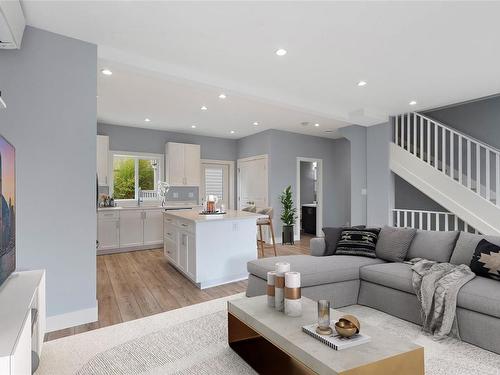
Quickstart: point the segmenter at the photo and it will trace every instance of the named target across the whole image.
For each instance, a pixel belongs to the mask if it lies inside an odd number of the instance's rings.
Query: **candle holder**
[[[276,272],[274,271],[269,271],[271,272],[267,272],[267,301],[268,306],[274,308],[275,306],[275,282]]]
[[[290,264],[285,262],[280,262],[275,265],[276,269],[275,286],[275,309],[278,311],[284,311],[284,297],[285,277],[285,273],[290,271]]]
[[[322,335],[330,335],[334,332],[330,326],[330,301],[326,300],[318,300],[317,304],[318,312],[318,326],[316,332]]]
[[[285,284],[284,305],[285,315],[292,317],[298,317],[302,315],[301,292],[301,288],[300,273],[296,272],[286,272],[285,275]]]

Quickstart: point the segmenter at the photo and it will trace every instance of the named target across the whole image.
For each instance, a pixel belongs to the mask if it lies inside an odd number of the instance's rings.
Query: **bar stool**
[[[259,231],[260,236],[256,243],[260,244],[262,257],[265,257],[264,248],[264,243],[262,227],[267,225],[270,229],[271,235],[273,243],[274,255],[277,256],[277,251],[276,247],[275,236],[272,222],[273,210],[270,206],[256,211],[257,214],[268,216],[257,219],[257,224]]]

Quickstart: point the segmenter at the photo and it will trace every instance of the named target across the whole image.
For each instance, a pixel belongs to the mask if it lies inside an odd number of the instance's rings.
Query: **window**
[[[113,197],[118,200],[137,199],[140,188],[142,198],[147,199],[156,199],[157,182],[161,180],[162,162],[162,155],[123,153],[115,152],[112,156],[112,166],[113,170],[112,187]]]
[[[202,162],[202,179],[200,189],[200,201],[203,203],[208,195],[215,195],[218,199],[219,204],[224,204],[227,208],[231,208],[230,200],[232,196],[231,191],[231,187],[234,183],[231,179],[230,174],[230,170],[234,168],[234,163],[223,161],[211,161],[207,160]]]

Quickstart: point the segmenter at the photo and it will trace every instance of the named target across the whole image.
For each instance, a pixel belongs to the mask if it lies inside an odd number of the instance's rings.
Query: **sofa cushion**
[[[470,266],[471,269],[476,275],[485,277],[500,281],[500,246],[495,245],[484,239],[482,239],[477,246],[474,253]]]
[[[292,255],[290,256],[284,256],[265,258],[254,260],[247,263],[248,272],[262,279],[266,279],[268,271],[274,270],[276,262],[286,262],[290,263],[290,270],[301,273],[301,285],[304,287],[359,279],[359,268],[371,264],[383,263],[383,260],[363,257],[338,255],[326,257],[315,257],[307,255]]]
[[[422,258],[439,262],[449,262],[452,253],[459,233],[458,231],[434,231],[418,230],[411,244],[407,255],[407,259]]]
[[[325,242],[326,246],[325,251],[323,255],[327,256],[334,255],[336,251],[337,243],[343,230],[349,227],[326,227],[322,229],[325,236]],[[352,227],[361,229],[366,227],[363,225],[362,225]]]
[[[335,254],[339,255],[362,256],[367,257],[376,258],[375,249],[380,228],[366,228],[362,229],[354,228],[348,228],[343,230],[337,243]]]
[[[376,246],[376,255],[378,258],[393,262],[400,262],[404,261],[412,241],[416,233],[416,229],[412,228],[400,228],[384,226],[380,232]]]
[[[360,278],[363,280],[402,291],[413,294],[415,294],[412,284],[412,276],[413,272],[410,265],[405,263],[385,263],[383,264],[369,265],[360,268]]]
[[[495,280],[477,276],[462,287],[459,292],[457,302],[457,306],[462,308],[500,318],[500,282]]]
[[[458,265],[463,264],[470,265],[473,255],[478,244],[483,238],[490,242],[496,245],[500,245],[500,237],[496,236],[488,236],[480,235],[464,232],[461,231],[451,257],[450,263]]]

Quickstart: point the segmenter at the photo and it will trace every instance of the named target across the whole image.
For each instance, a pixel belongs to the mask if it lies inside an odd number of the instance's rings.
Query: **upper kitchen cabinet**
[[[99,186],[109,186],[108,168],[109,148],[109,136],[97,135],[97,177]]]
[[[200,170],[201,166],[200,145],[168,142],[166,145],[165,159],[166,171],[166,181],[172,186],[200,186]]]

